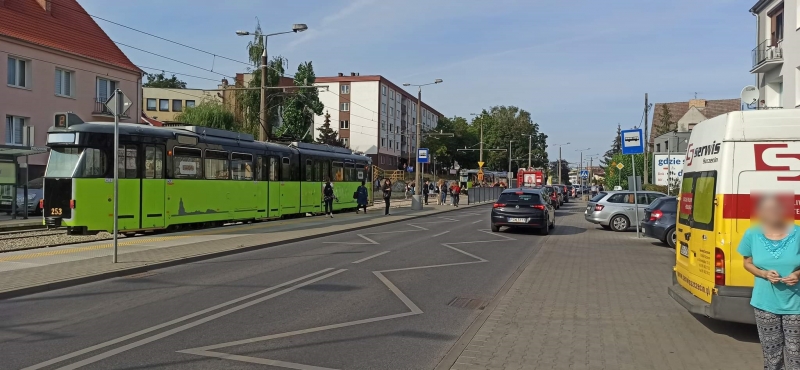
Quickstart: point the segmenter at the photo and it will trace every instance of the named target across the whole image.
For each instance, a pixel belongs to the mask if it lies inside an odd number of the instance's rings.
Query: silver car
[[[618,231],[625,231],[634,224],[637,217],[636,212],[638,211],[638,219],[640,223],[644,216],[645,210],[654,200],[667,195],[662,193],[650,191],[641,191],[637,192],[638,198],[638,210],[634,200],[634,193],[630,191],[605,191],[599,193],[589,201],[585,213],[585,219],[590,222],[601,225],[604,229]]]

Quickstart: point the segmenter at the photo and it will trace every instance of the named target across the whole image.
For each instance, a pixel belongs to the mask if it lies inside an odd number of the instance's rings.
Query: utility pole
[[[528,168],[532,168],[531,154],[532,142],[532,135],[528,135],[529,137],[528,157]]]
[[[558,183],[560,184],[562,180],[562,172],[561,174],[562,168],[562,149],[560,145],[559,148],[559,152],[558,171]]]
[[[271,128],[267,118],[267,100],[266,91],[267,69],[267,37],[263,37],[264,45],[261,60],[261,74],[260,107],[260,111],[259,118],[260,122],[259,129],[259,141],[265,142],[270,140]]]
[[[511,171],[512,169],[512,142],[514,141],[513,139],[509,141],[509,149],[508,154],[509,159],[508,166],[508,186],[511,187],[511,183],[512,175]]]
[[[648,178],[648,164],[649,160],[648,153],[648,149],[650,142],[650,138],[648,135],[648,118],[649,108],[648,97],[648,93],[645,93],[644,124],[644,135],[646,142],[644,146],[644,172],[643,176],[644,184],[649,183]]]
[[[422,110],[421,99],[421,85],[418,88],[417,115],[416,130],[415,135],[416,151],[419,151],[421,144],[421,114]],[[415,188],[416,190],[414,195],[415,197],[422,194],[420,185],[422,182],[422,174],[420,170],[419,154],[415,153],[416,158],[415,179]],[[422,208],[421,198],[418,198],[419,208],[420,211]]]

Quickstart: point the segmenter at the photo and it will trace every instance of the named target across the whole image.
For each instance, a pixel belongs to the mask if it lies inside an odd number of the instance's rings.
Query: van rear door
[[[685,172],[681,188],[680,206],[677,229],[678,249],[677,265],[678,282],[685,288],[701,299],[710,303],[714,285],[719,282],[715,281],[715,240],[714,225],[716,186],[717,171]]]

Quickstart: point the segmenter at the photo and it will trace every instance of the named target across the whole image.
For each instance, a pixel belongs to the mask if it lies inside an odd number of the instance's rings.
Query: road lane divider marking
[[[449,231],[444,231],[444,232],[433,235],[432,237],[437,237],[448,233],[451,231],[447,230]]]
[[[290,285],[327,272],[335,269],[327,268],[259,291],[207,308],[169,321],[152,327],[148,328],[102,343],[74,352],[60,356],[44,362],[24,368],[23,370],[34,370],[39,369],[76,357],[119,343],[129,340],[154,331],[168,327],[173,325],[226,307]]]
[[[356,264],[375,258],[385,254],[389,253],[391,251],[386,251],[361,259],[353,262],[351,263]]]

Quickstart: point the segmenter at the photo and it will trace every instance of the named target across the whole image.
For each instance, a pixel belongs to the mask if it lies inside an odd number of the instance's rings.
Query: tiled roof
[[[147,116],[145,112],[142,112],[141,118],[140,119],[140,123],[143,124],[160,127],[164,126],[164,123],[160,121],[154,119]]]
[[[49,0],[2,0],[0,4],[0,34],[20,40],[97,60],[139,73],[141,72],[106,34],[76,0],[50,0],[50,11],[49,13],[39,4]]]
[[[650,129],[650,144],[655,138],[656,128],[660,126],[660,122],[663,110],[663,106],[667,105],[675,125],[691,108],[688,101],[684,102],[660,103],[654,104],[652,123]],[[706,100],[706,107],[697,109],[706,117],[710,119],[720,115],[735,111],[741,110],[741,104],[740,99],[723,99],[721,100]]]

